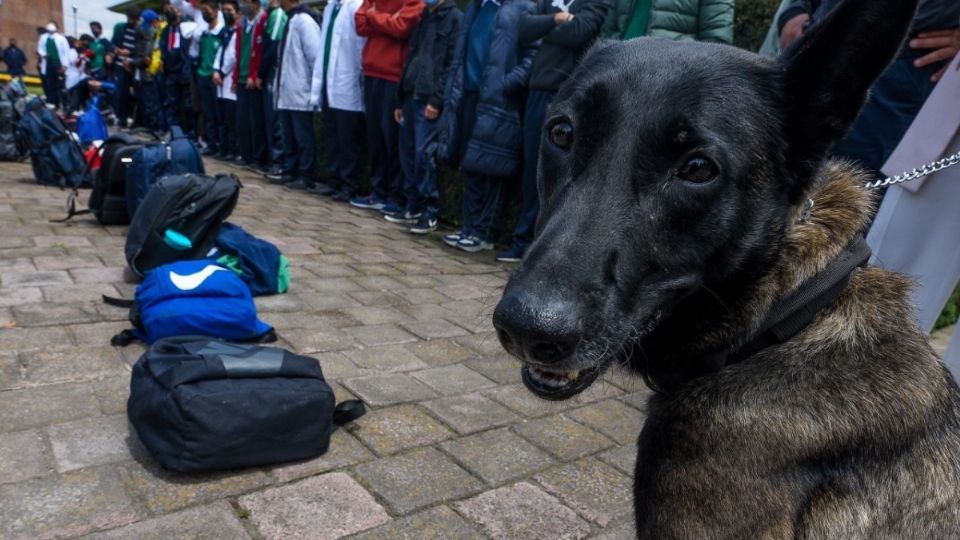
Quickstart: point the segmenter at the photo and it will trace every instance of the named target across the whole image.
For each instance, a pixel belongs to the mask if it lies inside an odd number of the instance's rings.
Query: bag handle
[[[365,415],[366,411],[364,403],[360,400],[346,400],[336,405],[333,415],[333,421],[335,426],[342,426]]]

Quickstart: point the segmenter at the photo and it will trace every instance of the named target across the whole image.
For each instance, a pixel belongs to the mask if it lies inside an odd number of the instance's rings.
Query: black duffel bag
[[[335,406],[333,391],[324,379],[318,361],[277,348],[230,343],[203,337],[178,337],[159,340],[138,360],[133,369],[127,414],[141,440],[154,458],[164,468],[185,472],[210,471],[271,464],[315,457],[327,452],[332,433],[338,426],[364,415],[363,403],[352,399]]]

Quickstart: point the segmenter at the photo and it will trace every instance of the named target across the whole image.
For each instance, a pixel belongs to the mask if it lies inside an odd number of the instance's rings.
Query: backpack
[[[87,205],[99,223],[106,225],[124,225],[130,223],[130,216],[127,209],[126,192],[126,173],[135,153],[144,146],[144,142],[129,135],[120,133],[110,136],[100,147],[100,167],[92,177],[92,191]]]
[[[153,186],[132,218],[125,245],[125,256],[131,270],[139,276],[156,267],[178,260],[203,258],[213,245],[221,225],[229,216],[237,204],[241,184],[235,175],[202,176],[197,173],[163,177]]]
[[[205,174],[205,169],[201,156],[194,143],[187,138],[179,126],[172,126],[170,140],[157,144],[144,145],[132,156],[132,160],[128,165],[125,177],[126,186],[125,191],[127,211],[132,217],[154,183],[161,177],[188,173]]]
[[[25,148],[30,152],[33,171],[38,183],[46,185],[78,187],[90,183],[81,149],[61,119],[52,111],[48,109],[40,98],[35,97],[28,103],[21,119],[16,128],[16,137],[21,148]]]
[[[107,139],[109,135],[107,126],[99,109],[99,97],[94,97],[91,101],[86,111],[77,121],[77,133],[81,144],[86,145],[96,141],[102,141]]]
[[[17,144],[17,140],[15,130],[18,120],[18,114],[15,108],[14,101],[5,97],[1,92],[0,94],[0,161],[20,161],[25,155],[21,147]]]
[[[124,346],[138,339],[149,344],[163,338],[187,335],[199,335],[240,342],[271,342],[277,339],[274,329],[258,319],[256,308],[247,285],[233,272],[208,260],[192,260],[172,263],[153,269],[137,288],[133,302],[104,297],[105,303],[130,308],[129,318],[134,328],[115,335],[110,342],[115,346]]]
[[[324,378],[317,359],[298,355],[279,348],[234,344],[194,337],[162,339],[149,348],[133,366],[127,408],[129,421],[154,459],[164,468],[184,472],[212,471],[273,464],[317,457],[328,450],[332,433],[340,426],[363,415],[366,411],[362,402],[353,400],[336,405],[333,391]]]
[[[215,260],[220,264],[233,270],[249,286],[253,296],[285,293],[289,286],[289,268],[287,258],[281,254],[278,248],[271,243],[253,236],[240,227],[230,223],[223,223],[215,241],[215,252],[210,254],[210,258]]]

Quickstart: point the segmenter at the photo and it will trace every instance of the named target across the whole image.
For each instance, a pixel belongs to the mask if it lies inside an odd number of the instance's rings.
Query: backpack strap
[[[102,299],[106,304],[118,307],[129,308],[134,305],[135,301],[126,299],[110,297],[106,295],[102,295]]]
[[[49,220],[49,223],[65,223],[77,215],[92,213],[92,209],[76,210],[76,202],[79,192],[78,188],[75,187],[69,196],[66,204],[67,216],[61,219],[55,219]]]
[[[140,339],[132,329],[126,329],[113,336],[110,341],[111,345],[115,347],[124,347]]]
[[[336,405],[333,415],[333,419],[334,425],[338,427],[344,425],[365,415],[366,411],[364,403],[360,400],[346,400]]]

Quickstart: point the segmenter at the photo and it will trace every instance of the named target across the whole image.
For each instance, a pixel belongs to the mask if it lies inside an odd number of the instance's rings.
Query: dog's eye
[[[687,162],[678,169],[676,173],[676,177],[682,180],[694,183],[705,183],[714,179],[719,173],[718,167],[710,160],[701,156],[694,156],[687,160]]]
[[[563,149],[569,149],[573,143],[573,129],[571,124],[563,119],[554,123],[549,129],[549,138],[551,143]]]

